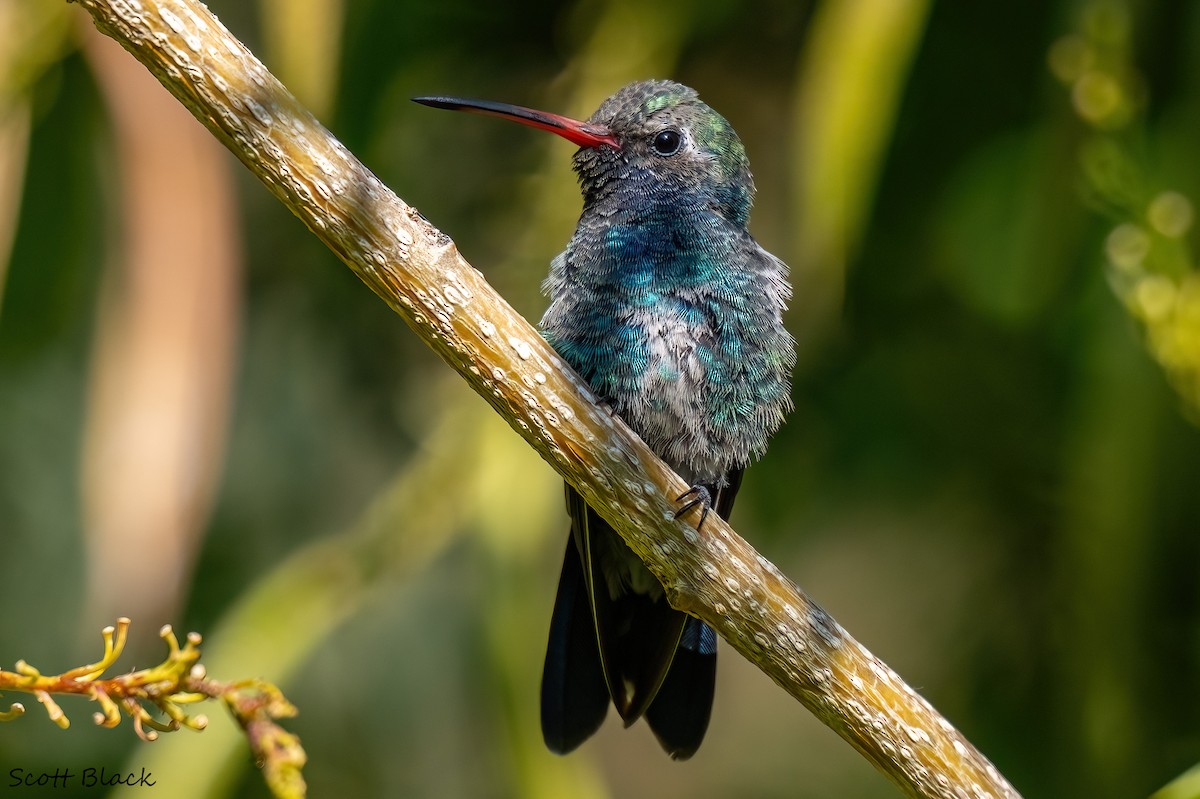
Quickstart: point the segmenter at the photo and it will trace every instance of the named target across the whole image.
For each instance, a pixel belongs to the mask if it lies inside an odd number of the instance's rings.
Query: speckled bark
[[[702,534],[695,531],[696,514],[676,522],[672,500],[687,488],[618,418],[595,406],[592,394],[525,320],[514,311],[458,253],[452,241],[400,200],[324,129],[200,3],[189,0],[78,0],[100,28],[130,51],[379,296],[480,393],[580,493],[611,522],[666,587],[672,604],[707,621],[732,645],[862,753],[906,793],[918,797],[1018,797],[1017,793],[956,729],[721,520],[710,513]]]

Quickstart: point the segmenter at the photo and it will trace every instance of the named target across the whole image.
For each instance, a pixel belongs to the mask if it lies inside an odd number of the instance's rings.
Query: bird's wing
[[[691,757],[701,744],[709,723],[715,690],[717,635],[711,627],[695,617],[688,616],[671,665],[655,697],[645,713],[646,720],[661,745],[673,759],[681,760]],[[735,468],[726,475],[726,484],[715,491],[713,508],[722,518],[728,520],[743,477],[743,468]]]
[[[610,525],[588,506],[577,492],[568,487],[567,498],[575,540],[581,554],[584,575],[590,594],[596,634],[605,680],[614,703],[627,726],[639,718],[653,699],[669,668],[687,617],[671,608],[660,588],[652,593],[641,593],[618,576],[626,570],[646,569]]]

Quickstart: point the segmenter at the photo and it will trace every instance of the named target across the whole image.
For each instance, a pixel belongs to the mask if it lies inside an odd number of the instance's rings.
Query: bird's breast
[[[782,326],[778,304],[765,299],[771,274],[746,267],[752,240],[701,234],[697,226],[599,223],[595,217],[583,218],[568,250],[553,261],[546,287],[552,301],[541,323],[547,339],[604,400],[679,474],[693,483],[719,481],[730,468],[746,465],[764,450],[767,438],[777,428],[787,401],[787,364],[790,340]]]

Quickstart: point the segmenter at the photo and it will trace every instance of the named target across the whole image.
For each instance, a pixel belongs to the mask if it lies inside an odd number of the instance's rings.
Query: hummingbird
[[[728,520],[746,467],[761,455],[791,407],[790,375],[795,363],[794,341],[781,320],[791,295],[787,266],[755,242],[747,227],[755,188],[743,144],[728,121],[699,99],[697,91],[673,81],[648,80],[621,87],[586,122],[507,103],[451,97],[414,97],[422,105],[500,117],[557,134],[579,147],[573,159],[583,198],[582,214],[566,249],[552,261],[543,289],[550,301],[539,326],[542,335],[613,411],[692,487],[678,498],[677,518],[695,510],[700,530],[710,510]],[[671,758],[686,759],[698,750],[708,727],[715,692],[716,632],[701,620],[671,608],[658,581],[609,524],[569,484],[564,488],[571,528],[552,616],[541,686],[541,726],[547,748],[562,755],[575,749],[601,726],[611,702],[627,727],[642,717]]]

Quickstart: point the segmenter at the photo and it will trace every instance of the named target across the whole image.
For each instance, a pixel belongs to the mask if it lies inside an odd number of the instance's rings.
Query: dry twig
[[[71,721],[52,696],[57,695],[80,695],[98,703],[101,709],[92,715],[96,724],[110,729],[119,725],[123,713],[132,719],[137,736],[150,743],[162,732],[172,732],[184,727],[199,731],[208,726],[204,715],[188,716],[185,706],[211,699],[221,699],[245,732],[251,748],[275,797],[303,797],[306,789],[300,770],[307,759],[297,737],[279,727],[275,720],[296,715],[296,710],[275,686],[257,679],[225,683],[208,679],[200,659],[200,634],[189,633],[182,647],[169,624],[159,632],[169,648],[167,659],[157,666],[106,678],[102,676],[118,659],[124,650],[130,619],[119,618],[116,626],[103,628],[104,654],[100,660],[56,675],[45,675],[21,659],[12,672],[0,670],[0,690],[31,692],[44,707],[50,719],[62,729],[67,729]],[[0,711],[0,721],[12,721],[25,713],[24,705],[13,703],[7,711]],[[162,719],[151,713],[150,707],[158,710]]]

